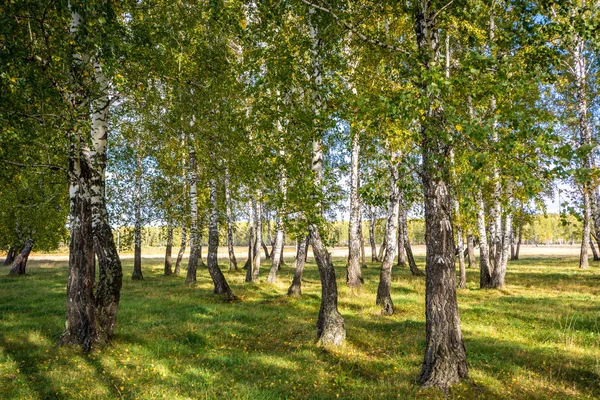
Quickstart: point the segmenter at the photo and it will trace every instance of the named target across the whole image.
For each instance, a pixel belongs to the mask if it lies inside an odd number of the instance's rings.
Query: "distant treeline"
[[[557,244],[568,244],[579,243],[581,236],[581,222],[573,216],[561,216],[557,214],[548,214],[544,215],[530,215],[523,220],[522,243],[527,244],[540,244],[544,245]],[[166,245],[167,233],[167,228],[161,226],[143,227],[142,245],[146,247],[162,247]],[[348,246],[348,221],[336,221],[330,223],[328,243],[332,246]],[[409,238],[412,244],[420,245],[425,244],[424,220],[420,218],[413,218],[408,221],[409,229]],[[134,227],[122,227],[115,230],[115,237],[121,250],[129,250],[133,248],[134,240]],[[236,222],[234,233],[234,246],[248,246],[249,232],[247,222]],[[377,244],[382,243],[385,226],[385,219],[381,218],[376,221],[375,238]],[[263,230],[263,239],[267,245],[271,245],[271,240],[274,236],[274,224],[271,223],[272,232],[269,234],[266,224]],[[181,228],[175,228],[174,233],[174,240],[175,248],[181,241]],[[226,226],[223,225],[220,230],[220,243],[223,247],[226,243]],[[369,221],[363,221],[363,233],[368,244],[369,226]],[[288,234],[285,241],[286,246],[291,246],[296,244],[294,235]],[[515,243],[517,239],[519,220],[514,221]],[[207,232],[203,232],[203,245],[207,244]]]

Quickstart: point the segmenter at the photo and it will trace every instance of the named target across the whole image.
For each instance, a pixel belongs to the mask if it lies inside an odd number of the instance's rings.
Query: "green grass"
[[[226,304],[213,294],[207,271],[200,268],[196,288],[184,287],[182,277],[162,277],[162,260],[144,260],[144,281],[130,281],[131,261],[124,263],[125,278],[116,334],[111,346],[85,355],[75,348],[56,346],[65,318],[66,263],[30,261],[27,277],[7,277],[8,267],[0,267],[0,398],[5,399],[141,399],[215,399],[336,399],[446,398],[441,392],[420,389],[413,381],[419,372],[424,346],[424,280],[411,277],[407,270],[394,269],[393,297],[397,312],[391,317],[383,317],[374,303],[379,271],[375,264],[363,271],[366,283],[360,296],[352,296],[344,285],[344,261],[336,260],[341,312],[345,319],[348,340],[340,349],[326,349],[315,346],[315,321],[319,306],[320,288],[315,264],[307,265],[301,299],[288,298],[285,294],[294,270],[284,266],[277,285],[266,284],[267,265],[263,265],[260,284],[244,284],[244,271],[224,272],[240,302]],[[600,274],[596,264],[588,271],[578,271],[575,258],[533,258],[510,264],[504,291],[478,290],[478,270],[468,270],[468,289],[458,292],[462,326],[468,356],[470,379],[452,388],[447,397],[469,399],[575,399],[600,397]]]

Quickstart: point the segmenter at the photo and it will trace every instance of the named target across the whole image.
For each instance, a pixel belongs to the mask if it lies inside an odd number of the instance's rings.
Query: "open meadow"
[[[184,276],[164,276],[162,257],[143,259],[144,281],[130,281],[133,260],[124,256],[124,283],[115,335],[109,346],[86,355],[79,348],[56,346],[65,325],[67,262],[40,255],[31,258],[26,276],[7,276],[8,267],[0,267],[0,399],[345,399],[446,398],[439,390],[420,388],[415,382],[421,366],[425,343],[425,279],[411,276],[407,268],[393,267],[392,296],[396,309],[394,316],[384,317],[375,302],[380,266],[370,263],[363,273],[365,280],[361,294],[353,296],[345,285],[344,248],[333,251],[339,290],[339,309],[345,320],[347,339],[341,347],[325,348],[316,346],[315,322],[320,303],[320,285],[317,269],[311,256],[305,270],[302,298],[291,298],[286,295],[294,270],[291,250],[275,285],[266,283],[267,263],[262,264],[260,283],[244,283],[245,271],[228,272],[226,257],[219,262],[239,302],[226,303],[212,293],[213,286],[205,267],[198,270],[198,284],[194,287],[184,286]],[[526,247],[522,249],[522,260],[509,263],[504,290],[479,290],[479,269],[469,268],[467,290],[458,290],[458,303],[469,368],[469,379],[450,388],[449,399],[578,399],[600,397],[600,265],[592,262],[589,271],[578,270],[577,247]],[[423,248],[415,247],[418,265],[424,269]]]

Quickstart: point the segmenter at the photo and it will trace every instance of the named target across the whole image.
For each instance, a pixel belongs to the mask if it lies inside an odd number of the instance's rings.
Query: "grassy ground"
[[[303,298],[289,299],[285,294],[294,270],[285,265],[277,285],[266,284],[267,266],[263,266],[261,284],[244,284],[244,271],[224,273],[241,302],[226,304],[213,294],[207,271],[199,269],[199,284],[194,288],[183,286],[183,277],[163,277],[161,259],[146,259],[143,282],[124,281],[118,326],[112,346],[83,356],[77,349],[55,346],[64,325],[67,270],[65,261],[30,261],[27,277],[7,277],[8,267],[0,267],[0,399],[121,399],[199,399],[336,399],[445,398],[439,391],[421,389],[413,382],[419,372],[425,340],[423,280],[411,277],[407,270],[394,269],[393,296],[397,312],[393,317],[382,317],[374,303],[379,270],[374,264],[364,271],[366,283],[360,296],[351,296],[344,285],[344,261],[336,261],[341,311],[345,319],[348,337],[344,347],[330,351],[316,346],[314,325],[319,306],[320,288],[315,264],[306,266]],[[505,291],[478,290],[478,270],[468,270],[469,289],[458,292],[463,332],[468,355],[470,380],[453,388],[447,397],[470,399],[575,399],[600,397],[600,276],[597,263],[590,271],[578,271],[575,258],[570,257],[530,258],[509,265]],[[128,278],[133,261],[125,260],[124,268]]]

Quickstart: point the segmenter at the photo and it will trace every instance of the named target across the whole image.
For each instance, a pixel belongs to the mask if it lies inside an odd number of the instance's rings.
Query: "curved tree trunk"
[[[180,248],[177,258],[175,268],[174,274],[176,275],[180,275],[181,271],[181,264],[185,251],[187,243],[187,230],[186,225],[182,226],[182,230]]]
[[[9,272],[10,275],[25,275],[28,258],[33,246],[33,241],[29,237],[25,242],[23,248],[20,252],[15,259],[11,269]]]
[[[207,261],[208,270],[214,284],[214,293],[223,295],[227,301],[235,300],[235,298],[223,274],[218,265],[218,248],[219,242],[218,219],[217,183],[215,178],[209,179],[209,193],[211,208],[209,219],[209,239]]]
[[[16,252],[16,248],[12,246],[10,246],[5,260],[4,263],[5,266],[10,265],[14,262],[14,260]]]
[[[292,283],[287,292],[288,296],[297,296],[297,297],[301,295],[301,287],[303,270],[305,263],[306,258],[305,256],[308,249],[309,241],[309,236],[306,236],[306,238],[301,238],[298,244],[297,252],[296,257],[296,262],[294,275]]]
[[[360,258],[361,254],[360,225],[360,213],[359,184],[359,153],[360,151],[359,132],[355,130],[352,135],[351,144],[352,149],[351,156],[350,208],[349,231],[349,251],[346,278],[348,287],[353,291],[360,291],[362,281],[361,262]]]
[[[233,229],[232,204],[230,190],[230,180],[229,171],[230,170],[226,169],[225,174],[225,203],[226,207],[227,229],[227,240],[229,259],[229,271],[237,270],[238,268],[234,250]]]
[[[383,306],[382,314],[387,315],[393,315],[394,309],[391,294],[391,276],[397,243],[396,239],[399,210],[400,195],[398,186],[399,174],[396,166],[390,163],[390,175],[389,190],[390,194],[389,198],[388,215],[386,223],[386,230],[384,243],[386,243],[386,250],[381,269],[377,295],[376,304]]]
[[[164,271],[164,275],[168,276],[172,275],[172,256],[173,234],[173,226],[170,220],[167,227],[167,239],[165,255]]]
[[[201,241],[199,233],[198,214],[197,191],[197,163],[195,150],[193,144],[190,144],[189,152],[190,168],[189,174],[190,198],[190,212],[191,216],[190,239],[190,254],[188,262],[188,266],[185,284],[193,285],[196,283],[198,262],[201,255],[200,251]]]

